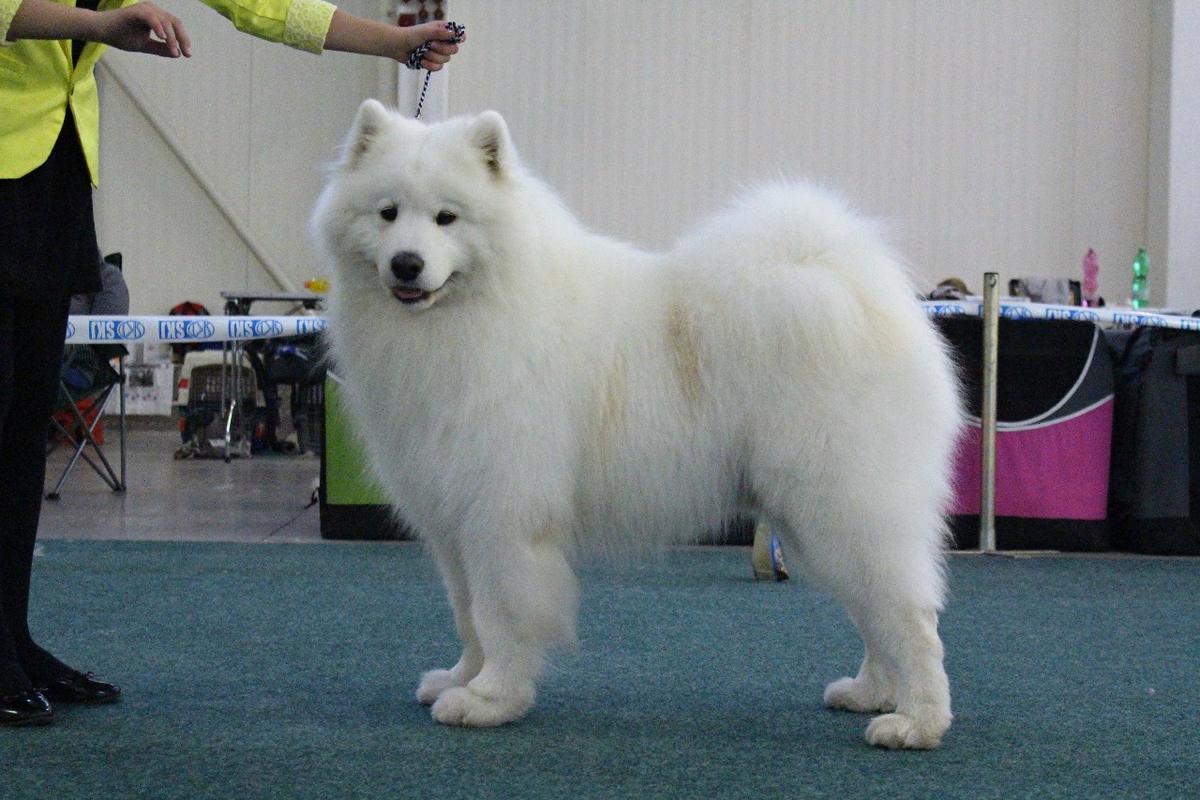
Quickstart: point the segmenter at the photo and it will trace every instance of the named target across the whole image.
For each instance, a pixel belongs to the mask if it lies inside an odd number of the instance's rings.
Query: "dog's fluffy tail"
[[[916,290],[905,265],[886,243],[878,224],[855,213],[845,202],[829,191],[803,184],[776,183],[749,192],[680,241],[670,257],[688,283],[708,286],[722,303],[744,304],[746,325],[762,316],[795,320],[795,334],[809,340],[809,345],[832,353],[860,352],[871,345],[890,358],[894,342],[925,342],[933,334],[916,299]]]

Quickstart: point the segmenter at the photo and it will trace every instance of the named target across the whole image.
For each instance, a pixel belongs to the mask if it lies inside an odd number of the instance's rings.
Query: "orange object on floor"
[[[83,398],[76,403],[88,426],[92,424],[99,410],[94,407],[94,402],[89,398]],[[55,412],[54,417],[63,428],[74,432],[76,428],[76,421],[73,413],[68,410]],[[104,444],[104,436],[103,421],[99,421],[93,429],[93,436],[99,446]],[[55,433],[55,443],[61,445],[74,444],[61,433]],[[82,439],[81,432],[76,435]]]

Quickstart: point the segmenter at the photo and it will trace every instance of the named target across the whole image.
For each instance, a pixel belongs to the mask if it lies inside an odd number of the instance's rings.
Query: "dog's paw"
[[[492,727],[502,725],[519,718],[525,714],[532,705],[533,699],[517,696],[485,697],[467,686],[446,689],[433,704],[431,712],[433,719],[442,724],[470,727]]]
[[[827,707],[856,712],[868,712],[891,711],[895,710],[895,703],[890,694],[876,685],[858,678],[843,677],[827,685],[824,692],[824,703]]]
[[[932,749],[938,747],[942,736],[949,726],[949,719],[932,718],[924,720],[900,713],[891,713],[874,718],[867,728],[865,738],[870,745],[892,749]]]
[[[446,690],[463,685],[460,681],[456,680],[452,671],[439,669],[426,672],[422,675],[420,683],[416,691],[416,699],[423,705],[432,705]]]

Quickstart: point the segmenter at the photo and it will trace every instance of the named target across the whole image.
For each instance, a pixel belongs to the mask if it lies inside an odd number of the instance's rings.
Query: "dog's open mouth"
[[[390,291],[393,297],[398,300],[401,304],[419,309],[427,308],[442,298],[449,289],[449,285],[454,281],[457,273],[452,273],[442,286],[432,290],[424,290],[417,286],[403,285],[391,286]]]
[[[394,297],[402,303],[409,304],[417,303],[430,298],[432,293],[416,287],[396,286],[391,290]]]

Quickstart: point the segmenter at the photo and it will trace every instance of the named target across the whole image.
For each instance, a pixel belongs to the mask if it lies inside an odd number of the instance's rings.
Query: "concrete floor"
[[[133,423],[127,437],[127,491],[113,493],[82,460],[75,467],[58,500],[44,502],[38,538],[264,542],[320,542],[318,507],[307,507],[319,473],[319,459],[313,454],[287,456],[275,455],[238,459],[226,464],[223,460],[173,459],[181,440],[174,428]],[[46,488],[52,488],[67,461],[68,451],[60,448],[49,456]],[[116,469],[119,455],[114,428],[103,451]]]
[[[255,456],[226,463],[219,459],[173,459],[181,441],[172,420],[133,420],[127,442],[127,491],[114,494],[84,462],[77,463],[58,500],[43,502],[39,539],[82,539],[294,543],[298,542],[321,543],[318,506],[307,507],[319,475],[319,459],[315,454]],[[1009,556],[1069,555],[1086,558],[1156,558],[1128,553],[1059,553],[1055,551],[1005,552]],[[52,488],[67,461],[68,451],[60,448],[49,457],[46,486]],[[116,469],[119,453],[114,436],[103,448]],[[956,551],[956,555],[971,556],[975,551]]]

